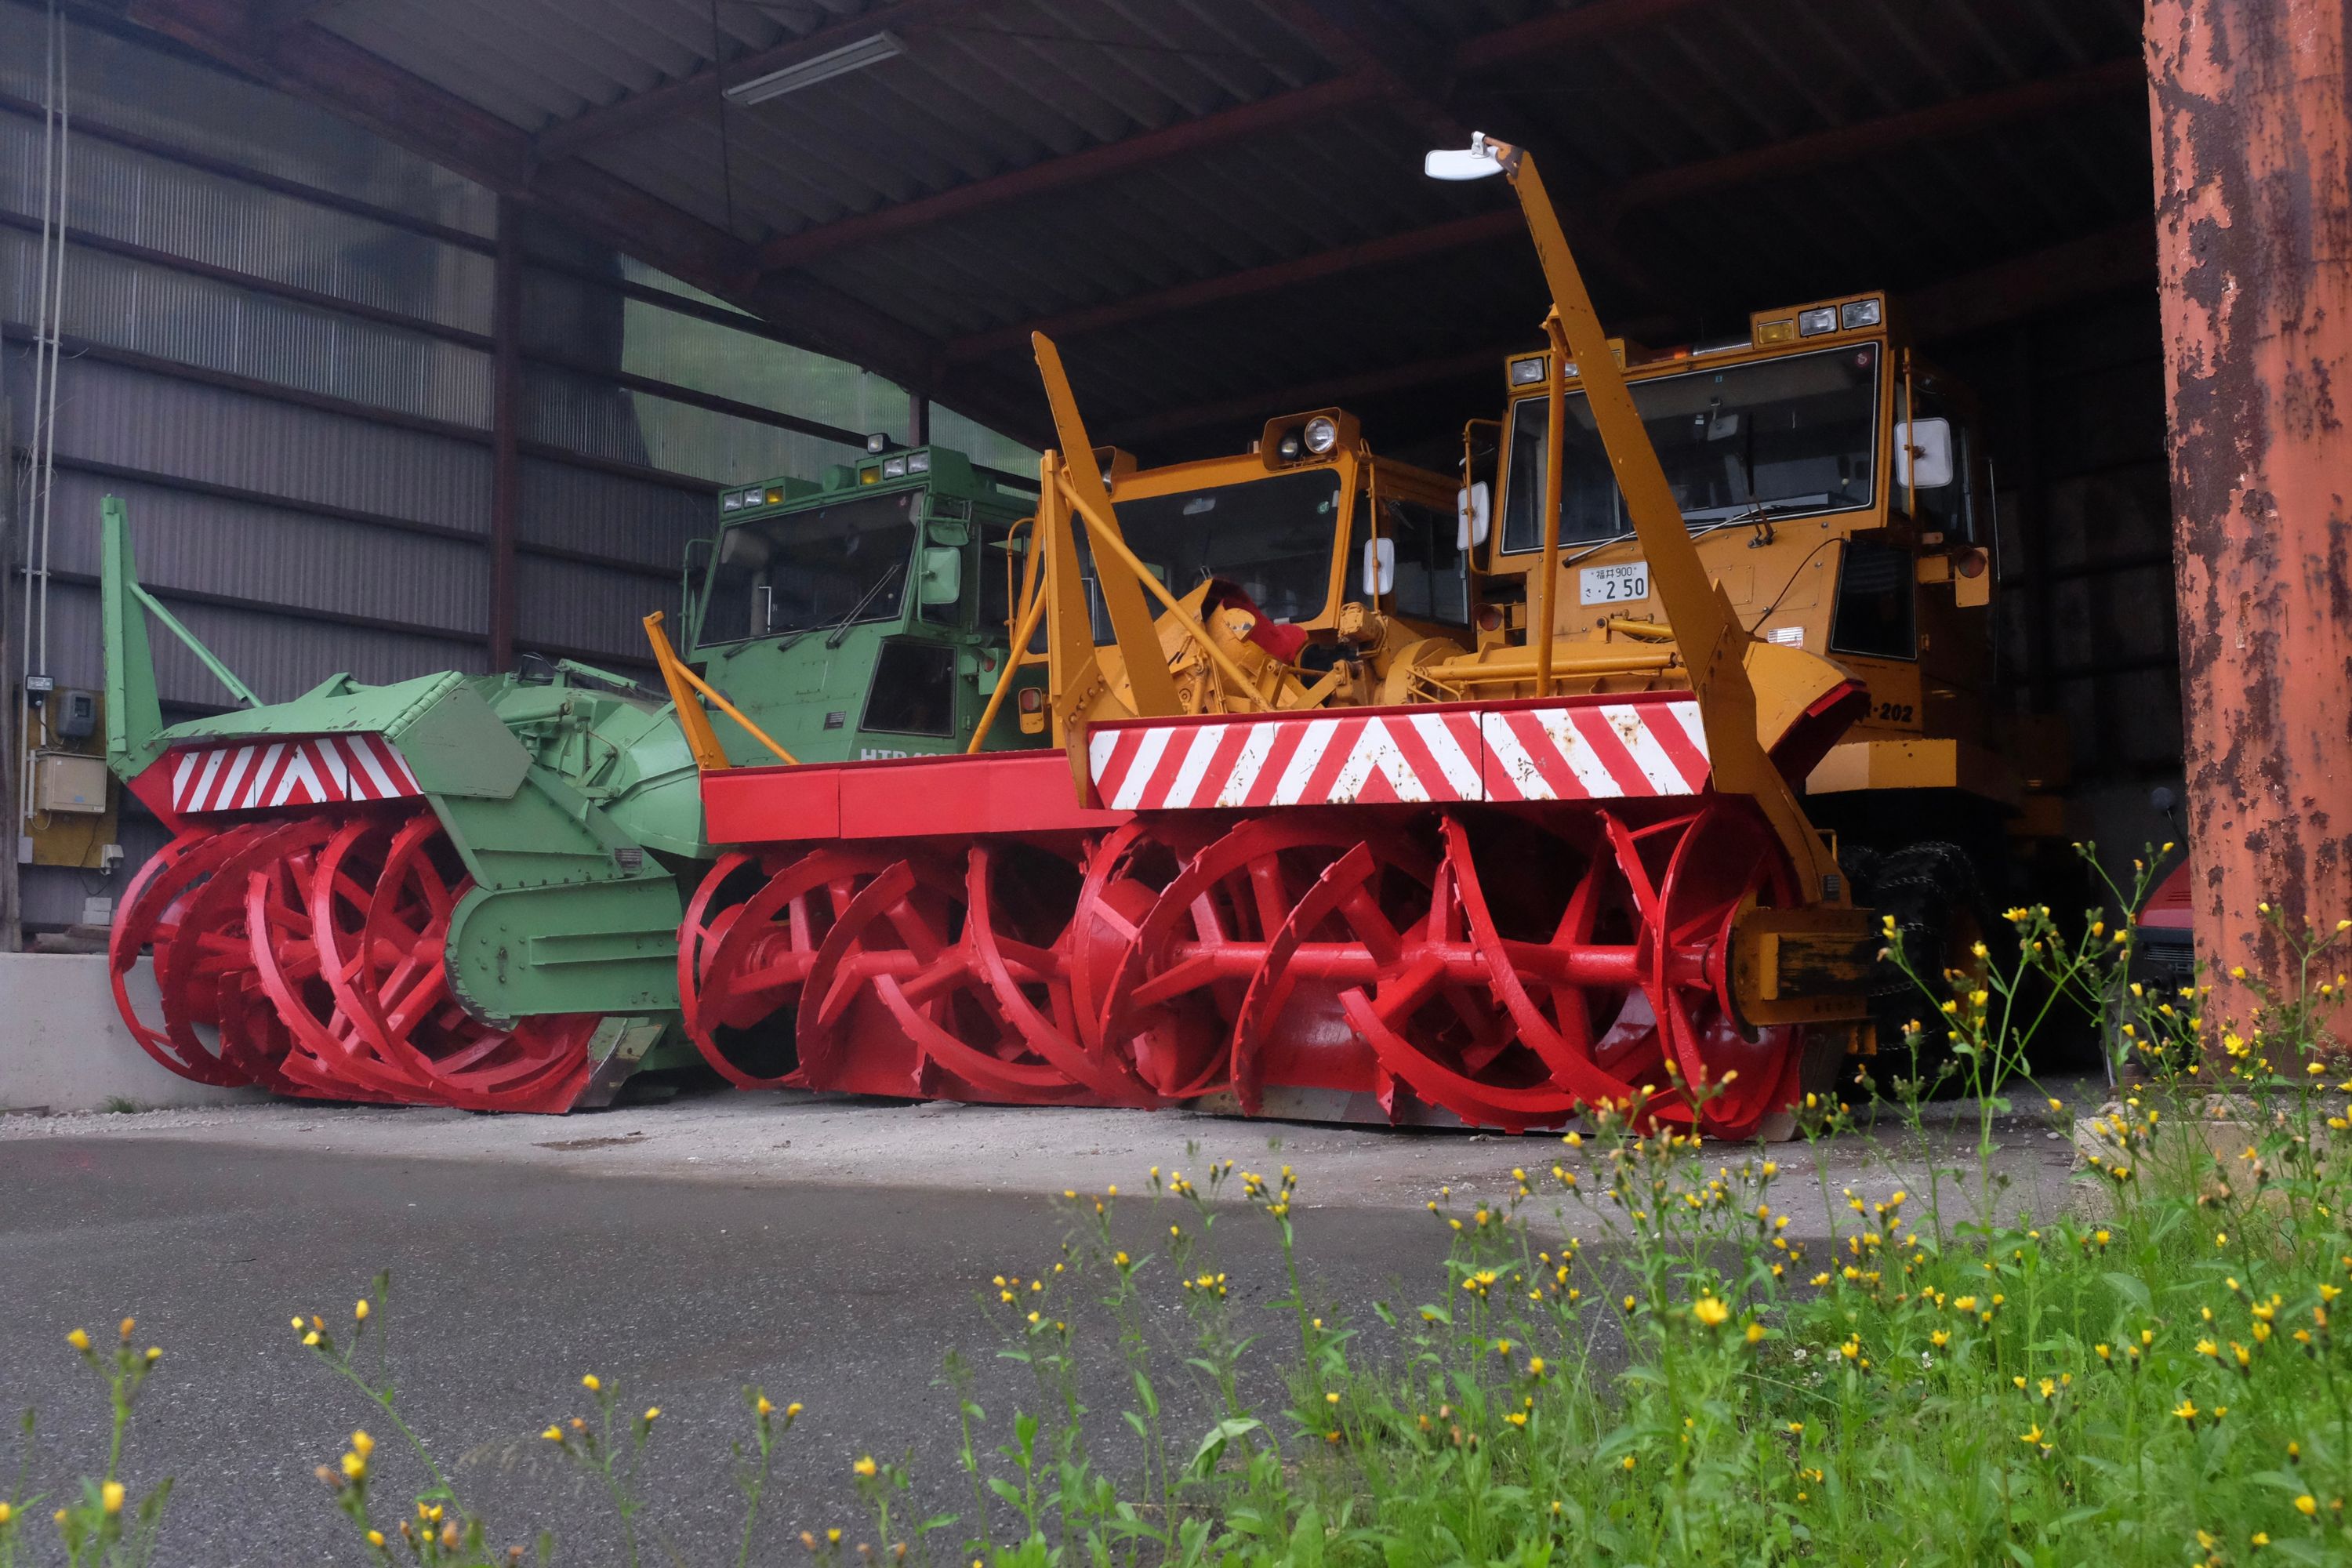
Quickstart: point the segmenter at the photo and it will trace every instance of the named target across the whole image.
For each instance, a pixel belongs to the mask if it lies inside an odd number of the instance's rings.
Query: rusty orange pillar
[[[2352,103],[2347,100],[2345,0],[2150,0],[2146,15],[2187,747],[2186,765],[2200,956],[2218,987],[2209,1017],[2246,1019],[2254,1000],[2227,974],[2238,963],[2278,984],[2292,984],[2285,947],[2259,921],[2263,900],[2325,931],[2352,908]]]

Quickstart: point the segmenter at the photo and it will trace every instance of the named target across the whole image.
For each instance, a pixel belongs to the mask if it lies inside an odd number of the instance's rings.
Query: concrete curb
[[[155,1062],[138,1046],[113,1005],[108,959],[99,954],[0,954],[0,1114],[104,1110],[112,1100],[147,1109],[209,1108],[261,1101],[267,1098],[257,1089],[215,1089],[184,1079]],[[130,994],[146,1016],[155,1017],[156,994],[151,969],[143,965],[131,976]]]

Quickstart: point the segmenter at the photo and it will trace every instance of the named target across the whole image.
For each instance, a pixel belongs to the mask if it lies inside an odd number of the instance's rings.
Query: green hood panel
[[[531,759],[467,677],[456,672],[443,672],[383,686],[363,687],[341,673],[291,701],[215,715],[170,727],[157,736],[163,746],[331,734],[380,733],[397,748],[426,794],[491,799],[510,798],[529,769]]]

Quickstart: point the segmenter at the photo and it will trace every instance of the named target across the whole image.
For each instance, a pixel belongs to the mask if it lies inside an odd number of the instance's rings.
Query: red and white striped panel
[[[281,741],[236,742],[177,751],[169,758],[172,809],[184,814],[384,800],[415,796],[424,793],[396,749],[380,734],[357,734]]]
[[[1681,700],[1488,710],[1459,710],[1330,714],[1224,722],[1099,726],[1088,736],[1090,773],[1103,805],[1124,811],[1306,805],[1607,798],[1697,795],[1710,772],[1696,701]]]
[[[1711,770],[1703,725],[1696,700],[1517,709],[1482,713],[1481,732],[1490,758],[1486,771],[1486,798],[1493,801],[1618,798],[1694,795],[1703,791]]]

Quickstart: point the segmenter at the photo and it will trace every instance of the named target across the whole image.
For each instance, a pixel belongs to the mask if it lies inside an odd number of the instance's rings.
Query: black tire
[[[1993,918],[1973,860],[1962,846],[1928,840],[1882,852],[1857,846],[1842,846],[1841,859],[1853,883],[1856,901],[1894,919],[1910,973],[1890,958],[1879,960],[1869,979],[1870,1004],[1879,1052],[1869,1071],[1883,1091],[1893,1092],[1895,1079],[1908,1079],[1927,1085],[1929,1098],[1951,1098],[1964,1088],[1941,1004],[1951,993],[1947,972],[1975,967],[1972,947],[1993,929]],[[1922,1026],[1916,1044],[1906,1044],[1906,1026],[1915,1020]]]

